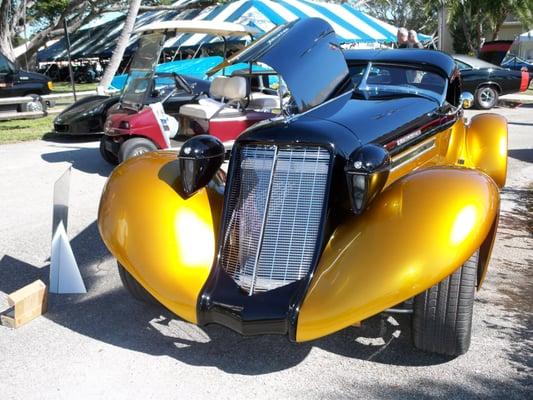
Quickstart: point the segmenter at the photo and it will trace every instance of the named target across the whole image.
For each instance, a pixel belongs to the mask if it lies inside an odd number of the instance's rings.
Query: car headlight
[[[48,81],[47,83],[47,87],[48,85],[49,90],[53,90],[53,83],[52,81]]]
[[[347,180],[348,190],[350,196],[352,211],[357,214],[361,214],[383,188],[388,178],[390,169],[390,155],[383,147],[371,144],[367,144],[359,148],[352,153],[349,158],[345,170]]]
[[[118,128],[121,129],[130,129],[130,123],[127,121],[121,121],[119,124]]]

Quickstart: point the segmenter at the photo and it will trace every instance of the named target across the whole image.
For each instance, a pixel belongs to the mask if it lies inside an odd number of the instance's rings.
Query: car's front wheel
[[[430,352],[452,356],[456,356],[466,353],[470,345],[474,298],[477,275],[477,265],[479,252],[477,250],[472,257],[466,261],[464,265],[439,283],[428,289],[414,298],[412,328],[412,333],[414,344],[419,349]]]
[[[99,148],[102,158],[109,163],[113,165],[117,165],[118,163],[118,157],[112,152],[107,149],[108,145],[109,144],[111,140],[107,137],[106,136],[102,136],[100,140],[100,144]]]
[[[483,86],[476,90],[475,100],[477,107],[483,109],[490,109],[497,105],[498,99],[498,92],[495,87],[491,86]]]
[[[122,162],[130,158],[138,156],[147,152],[153,151],[157,150],[157,146],[151,141],[147,139],[143,138],[133,138],[125,141],[121,146],[119,152],[119,162]]]
[[[153,304],[160,304],[143,286],[139,284],[131,274],[117,261],[117,264],[120,277],[122,283],[132,297],[140,301]]]

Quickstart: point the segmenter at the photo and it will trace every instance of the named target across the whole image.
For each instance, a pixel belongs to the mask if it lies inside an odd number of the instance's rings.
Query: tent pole
[[[75,103],[77,101],[77,97],[75,87],[74,77],[72,67],[71,55],[70,50],[70,41],[66,19],[64,19],[64,30],[66,46],[67,54],[68,58],[69,72]]]

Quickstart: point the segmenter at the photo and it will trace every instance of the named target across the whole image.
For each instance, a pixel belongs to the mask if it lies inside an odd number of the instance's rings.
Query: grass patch
[[[42,118],[22,120],[0,121],[0,144],[41,139],[46,134],[52,132],[53,128],[53,121],[54,115],[50,115]]]
[[[70,83],[71,82],[54,82],[53,87],[53,93],[68,93],[72,92],[72,87]],[[98,83],[77,83],[75,84],[76,92],[96,90]]]

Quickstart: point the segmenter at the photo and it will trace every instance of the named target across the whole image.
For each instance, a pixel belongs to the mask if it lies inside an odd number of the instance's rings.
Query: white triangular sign
[[[76,261],[62,222],[60,222],[53,237],[52,244],[50,274],[50,292],[61,294],[68,293],[72,294],[77,293],[85,293],[87,292]]]

